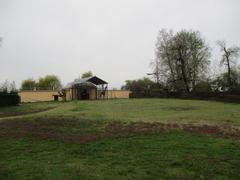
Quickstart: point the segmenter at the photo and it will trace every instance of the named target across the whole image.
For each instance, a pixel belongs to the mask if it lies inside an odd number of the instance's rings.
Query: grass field
[[[209,101],[168,99],[132,99],[128,100],[87,101],[37,103],[25,104],[15,107],[0,108],[0,179],[160,179],[240,179],[240,104]]]

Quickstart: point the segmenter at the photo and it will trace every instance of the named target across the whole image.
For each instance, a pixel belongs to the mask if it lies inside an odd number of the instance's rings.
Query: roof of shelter
[[[107,82],[101,79],[96,76],[92,76],[92,77],[87,78],[87,81],[92,83],[96,85],[109,84]]]
[[[96,76],[91,76],[93,77],[84,78],[80,78],[76,79],[72,82],[67,84],[63,89],[67,89],[70,88],[75,85],[81,85],[90,86],[97,85],[108,84],[107,82],[101,79]]]

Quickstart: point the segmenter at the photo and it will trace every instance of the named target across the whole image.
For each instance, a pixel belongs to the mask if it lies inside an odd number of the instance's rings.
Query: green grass
[[[33,103],[27,103],[21,104],[17,106],[7,107],[0,107],[0,112],[30,112],[32,110],[36,110],[43,109],[51,107],[54,107],[58,105],[58,103],[54,102],[37,102]]]
[[[240,178],[239,172],[240,170],[240,144],[229,140],[199,136],[181,132],[174,131],[158,135],[152,135],[146,136],[142,135],[125,138],[101,140],[87,145],[67,144],[57,141],[38,141],[30,139],[12,140],[1,140],[0,171],[3,179],[83,179],[156,179],[160,178],[173,179],[179,178],[186,179],[198,179],[229,178],[236,179]]]
[[[215,124],[220,124],[229,123],[238,126],[240,125],[240,104],[234,103],[229,103],[210,101],[190,100],[168,99],[131,99],[129,100],[120,100],[98,101],[78,101],[63,103],[50,103],[49,105],[53,106],[57,106],[57,108],[52,110],[49,112],[43,112],[38,115],[34,114],[26,116],[27,117],[33,118],[45,116],[50,117],[62,117],[71,118],[71,117],[91,120],[114,121],[122,121],[127,122],[131,121],[162,122],[194,123]],[[28,109],[23,106],[28,106],[28,104],[19,107],[19,110]],[[38,106],[42,106],[40,105],[37,103]]]
[[[103,138],[83,144],[75,142],[66,141],[62,138],[47,139],[42,136],[31,136],[31,132],[24,136],[9,136],[12,132],[21,130],[21,122],[26,124],[27,121],[31,121],[35,129],[39,128],[43,132],[56,132],[62,135],[77,135],[84,136],[95,135],[104,131],[108,124],[116,121],[126,125],[131,122],[154,122],[200,124],[206,124],[222,126],[227,124],[234,127],[239,128],[240,122],[240,104],[228,103],[209,101],[166,99],[132,99],[128,100],[90,101],[78,101],[63,103],[62,102],[38,103],[25,104],[16,107],[0,108],[0,113],[25,112],[26,114],[16,117],[0,118],[0,138],[0,179],[160,179],[240,179],[240,144],[238,140],[219,138],[213,137],[206,135],[188,133],[181,130],[151,134],[137,133],[130,134],[124,137],[107,136]],[[8,129],[1,123],[14,121],[19,125],[15,127],[11,122]],[[35,113],[34,111],[48,108],[49,107],[56,107],[53,109]]]
[[[0,118],[2,118],[10,116],[24,115],[33,113],[38,112],[44,111],[48,109],[52,109],[58,106],[56,105],[58,104],[51,102],[42,102],[40,103],[32,103],[20,104],[19,106],[7,107],[0,107]]]

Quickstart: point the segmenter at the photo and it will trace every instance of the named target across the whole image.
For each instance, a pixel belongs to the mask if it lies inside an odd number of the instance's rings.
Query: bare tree
[[[227,74],[228,84],[229,88],[232,88],[233,84],[232,75],[233,75],[232,64],[233,64],[235,59],[239,56],[240,48],[240,47],[236,46],[228,47],[227,46],[225,41],[217,41],[217,45],[221,46],[220,47],[220,49],[223,54],[222,53],[222,58],[220,62],[220,65],[224,65],[223,64],[227,66]]]
[[[148,73],[146,74],[151,76],[152,74],[156,80],[156,83],[159,83],[160,82],[160,78],[161,74],[160,75],[161,69],[161,65],[159,59],[156,58],[152,60],[150,64],[150,66],[153,68],[153,72],[152,73]]]
[[[161,29],[163,30],[160,30],[157,38],[156,49],[155,53],[156,57],[151,63],[151,65],[153,69],[154,75],[156,76],[157,82],[162,81],[169,85],[173,85],[176,90],[175,84],[176,76],[174,71],[175,65],[173,59],[173,55],[170,50],[171,42],[172,44],[173,35],[173,31],[171,30],[167,31],[166,29]]]

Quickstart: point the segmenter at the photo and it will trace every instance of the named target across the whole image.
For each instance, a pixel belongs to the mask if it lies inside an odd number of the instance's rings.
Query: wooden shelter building
[[[68,84],[62,89],[60,93],[63,99],[63,100],[67,101],[72,100],[90,100],[103,99],[107,99],[108,97],[108,83],[105,81],[95,76],[87,78],[82,78],[76,79],[72,82]]]

